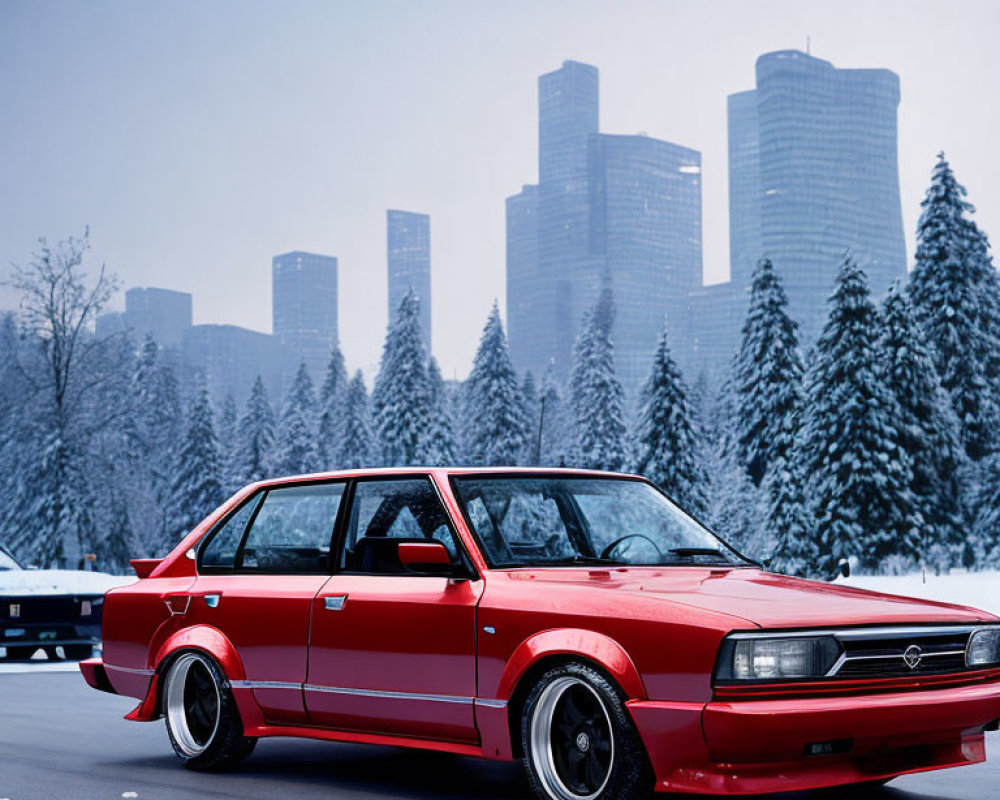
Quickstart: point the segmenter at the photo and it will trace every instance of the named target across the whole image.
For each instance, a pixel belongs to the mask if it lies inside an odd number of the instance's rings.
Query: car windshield
[[[4,550],[0,547],[0,570],[19,570],[20,568],[19,564]]]
[[[680,565],[703,564],[745,565],[751,564],[650,484],[636,479],[532,475],[528,476],[463,476],[453,478],[454,489],[467,519],[493,567],[536,566],[561,566],[578,564],[611,565]]]

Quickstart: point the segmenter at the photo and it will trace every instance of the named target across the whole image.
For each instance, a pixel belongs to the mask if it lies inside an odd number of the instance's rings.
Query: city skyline
[[[265,6],[183,5],[153,11],[110,2],[82,11],[67,3],[56,15],[14,2],[0,10],[4,88],[10,122],[0,134],[4,161],[0,191],[10,212],[0,224],[0,260],[26,263],[39,234],[56,240],[91,225],[95,264],[105,260],[127,286],[153,286],[193,292],[195,322],[233,323],[268,331],[270,256],[296,248],[338,254],[341,270],[343,348],[349,363],[371,370],[380,355],[387,317],[384,290],[384,209],[417,207],[435,217],[435,349],[446,375],[465,375],[493,296],[504,302],[503,197],[516,192],[535,164],[533,84],[568,57],[600,65],[604,85],[602,128],[675,141],[703,152],[705,269],[710,281],[725,278],[729,258],[725,121],[727,96],[752,87],[747,67],[761,52],[802,46],[812,32],[812,53],[843,68],[881,66],[898,72],[905,88],[900,113],[900,161],[906,255],[912,261],[912,233],[936,151],[945,150],[979,209],[978,222],[990,233],[1000,216],[1000,170],[989,139],[996,109],[980,100],[976,76],[991,75],[989,21],[1000,18],[995,5],[969,2],[946,14],[927,3],[759,3],[752,9],[721,1],[697,10],[680,4],[626,3],[612,14],[586,4],[522,5],[519,12],[471,11],[447,2],[419,10],[420,19],[433,22],[433,35],[423,44],[404,36],[418,12],[401,4],[373,3],[344,14],[318,6],[278,16]],[[283,62],[256,63],[263,41],[298,43]],[[947,63],[924,57],[944,37],[963,44]],[[859,31],[848,21],[862,12],[869,24]],[[933,114],[944,97],[955,114]],[[219,35],[236,21],[239,35]],[[5,290],[0,307],[16,303]],[[405,70],[408,81],[389,80]]]
[[[629,397],[634,397],[646,378],[665,319],[675,327],[687,316],[688,293],[702,284],[701,185],[701,154],[696,150],[645,135],[625,135],[601,131],[598,67],[567,59],[558,69],[538,77],[539,155],[538,185],[526,184],[518,194],[507,199],[507,276],[508,332],[514,366],[541,376],[551,368],[556,379],[565,380],[571,371],[575,343],[584,314],[605,284],[612,289],[616,308],[615,357],[617,375]]]

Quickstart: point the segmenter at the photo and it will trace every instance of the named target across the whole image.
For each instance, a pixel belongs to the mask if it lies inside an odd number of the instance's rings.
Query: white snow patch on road
[[[925,579],[920,573],[901,576],[853,576],[847,579],[839,579],[835,582],[849,586],[892,594],[956,604],[981,609],[1000,616],[1000,571],[966,572],[957,570],[947,575],[927,574]]]

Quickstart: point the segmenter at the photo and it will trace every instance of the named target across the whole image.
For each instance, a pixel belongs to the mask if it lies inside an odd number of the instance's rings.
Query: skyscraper
[[[731,275],[735,283],[746,286],[754,262],[763,255],[771,258],[781,275],[789,297],[789,313],[800,322],[804,342],[811,343],[822,326],[835,274],[848,247],[867,274],[875,294],[884,293],[892,281],[906,275],[906,256],[902,224],[897,158],[897,109],[900,97],[898,75],[886,69],[838,69],[828,62],[791,49],[764,54],[756,62],[756,89],[729,97]]]
[[[517,368],[542,373],[551,366],[558,378],[565,378],[571,366],[573,348],[583,314],[606,279],[612,286],[618,311],[615,329],[616,367],[626,389],[633,393],[646,376],[666,316],[679,331],[687,326],[687,292],[701,285],[700,153],[643,135],[625,136],[602,134],[598,132],[598,71],[591,66],[567,60],[561,68],[539,78],[539,184],[527,186],[507,200],[507,308],[511,354]]]
[[[154,287],[133,287],[125,292],[125,311],[120,313],[113,312],[101,316],[98,320],[98,334],[102,336],[113,332],[127,330],[140,340],[150,333],[161,347],[180,347],[185,331],[192,326],[192,294]]]
[[[617,313],[614,331],[617,375],[626,389],[637,390],[647,378],[652,358],[665,323],[669,325],[672,350],[679,351],[688,321],[688,295],[702,285],[701,189],[701,159],[698,151],[649,137],[600,134],[590,137],[590,253],[600,259],[613,289]]]
[[[273,332],[279,339],[292,362],[287,372],[293,373],[300,361],[305,361],[314,382],[321,382],[324,378],[332,347],[338,340],[338,285],[336,257],[294,251],[273,257],[272,263],[273,306]]]
[[[278,337],[237,326],[221,324],[200,324],[188,328],[183,338],[184,363],[204,375],[209,393],[216,402],[220,402],[230,393],[241,407],[258,375],[262,378],[272,402],[281,402],[282,379],[286,380],[290,365],[285,350]]]
[[[420,302],[420,315],[421,331],[425,347],[431,352],[431,282],[430,259],[430,219],[428,215],[398,210],[387,210],[388,309],[390,325],[404,296],[412,287]]]

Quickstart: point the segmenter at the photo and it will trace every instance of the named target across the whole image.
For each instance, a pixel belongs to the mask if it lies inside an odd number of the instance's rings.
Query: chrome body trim
[[[506,701],[496,700],[481,700],[472,697],[428,694],[394,691],[359,689],[312,684],[272,681],[232,680],[229,685],[235,689],[276,689],[314,692],[386,699],[398,699],[463,704],[477,703],[492,708],[501,708],[507,705]]]
[[[465,696],[437,695],[405,692],[359,689],[309,684],[304,684],[303,689],[307,691],[386,699],[393,699],[427,701],[463,704],[472,704],[474,698]]]
[[[786,631],[782,630],[773,631],[733,632],[726,637],[732,640],[796,638],[812,638],[831,636],[843,641],[902,638],[917,636],[939,636],[969,633],[984,627],[990,628],[995,626],[971,623],[966,625],[945,625],[845,628],[839,629],[833,628],[823,629]]]
[[[301,691],[303,685],[299,683],[275,681],[260,681],[238,680],[234,680],[230,681],[230,688],[247,689],[285,689]]]
[[[147,676],[152,676],[156,670],[131,668],[119,666],[104,662],[103,665],[106,669],[114,670],[126,673]]]

